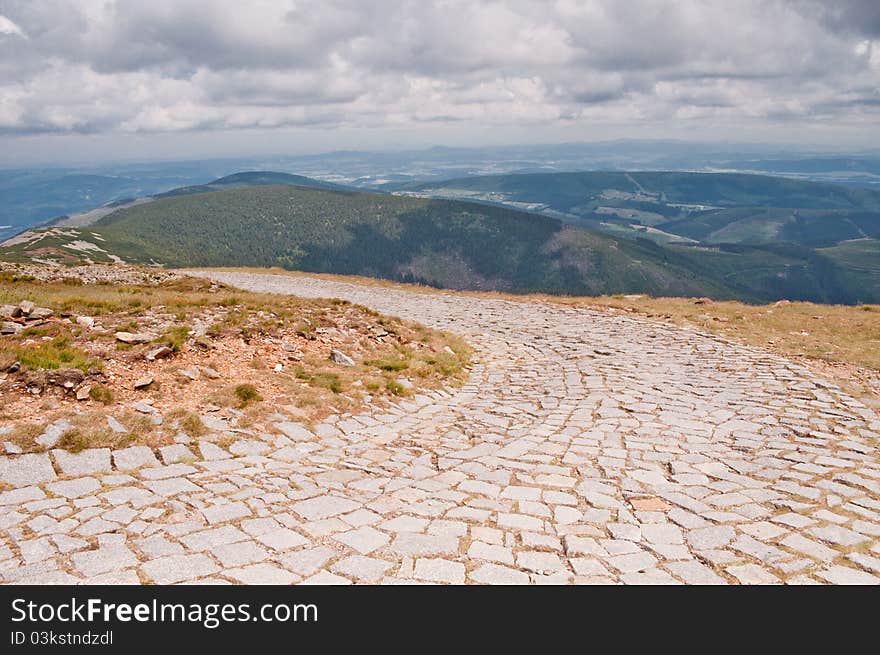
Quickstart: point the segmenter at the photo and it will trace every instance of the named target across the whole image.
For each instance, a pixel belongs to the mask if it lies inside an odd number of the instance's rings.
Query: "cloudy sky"
[[[845,147],[878,146],[880,137],[880,1],[822,2],[811,0],[559,0],[555,1],[361,0],[0,0],[0,164],[36,160],[313,152],[337,149],[419,147],[438,143],[464,145],[592,140],[625,137],[817,143]]]

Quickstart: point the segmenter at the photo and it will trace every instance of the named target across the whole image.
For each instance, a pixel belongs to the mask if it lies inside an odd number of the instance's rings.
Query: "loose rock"
[[[154,379],[151,375],[147,375],[136,380],[134,384],[134,389],[144,389],[148,387],[153,383]]]
[[[115,338],[122,343],[135,344],[148,343],[154,341],[157,337],[157,335],[150,333],[133,333],[121,331],[114,334]]]
[[[339,365],[348,367],[352,367],[356,365],[355,361],[352,358],[338,350],[334,349],[330,351],[330,360]]]

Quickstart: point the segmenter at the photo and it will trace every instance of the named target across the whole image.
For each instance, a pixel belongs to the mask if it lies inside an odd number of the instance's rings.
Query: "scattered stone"
[[[93,386],[88,384],[79,387],[76,391],[76,399],[79,401],[84,401],[89,399]]]
[[[179,369],[178,372],[180,375],[190,380],[195,380],[199,378],[199,372],[197,368],[188,368],[186,369]]]
[[[82,327],[89,329],[93,329],[95,325],[95,318],[88,316],[76,316],[76,323]]]
[[[204,366],[199,366],[198,368],[205,377],[209,379],[219,379],[222,375],[212,368]]]
[[[107,416],[106,419],[108,425],[112,431],[119,434],[123,434],[128,432],[127,428],[115,418],[111,416]]]
[[[28,314],[29,319],[38,320],[42,320],[46,319],[50,317],[54,314],[53,310],[48,308],[37,307],[32,310],[29,315]]]
[[[352,358],[340,351],[333,348],[330,352],[330,360],[339,365],[348,367],[352,367],[356,365],[356,363]]]
[[[150,375],[146,375],[136,380],[133,385],[134,389],[144,389],[150,386],[154,382],[154,378]]]
[[[140,413],[145,414],[156,414],[157,410],[149,404],[144,402],[135,402],[130,405],[132,409]]]
[[[44,432],[40,436],[35,439],[36,443],[46,448],[50,448],[56,445],[64,434],[74,429],[73,425],[65,419],[59,419],[45,428]]]
[[[157,359],[167,358],[173,354],[172,348],[165,346],[161,346],[150,351],[146,355],[146,359],[149,361],[153,361]]]
[[[200,419],[203,425],[210,430],[215,431],[226,431],[230,430],[230,426],[227,420],[207,415],[201,415]]]
[[[19,318],[22,314],[20,307],[16,305],[10,305],[0,305],[0,318],[8,319],[13,318]]]
[[[11,334],[17,334],[24,329],[21,324],[9,321],[0,322],[0,334],[8,335]]]
[[[145,332],[139,333],[134,333],[123,331],[114,333],[117,341],[128,344],[140,344],[152,342],[157,338],[157,335]]]
[[[36,307],[32,301],[24,300],[19,303],[19,308],[22,316],[29,316]]]

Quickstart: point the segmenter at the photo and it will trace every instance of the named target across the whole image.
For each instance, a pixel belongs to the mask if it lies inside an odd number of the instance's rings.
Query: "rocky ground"
[[[311,424],[274,417],[275,432],[227,441],[228,423],[210,424],[207,437],[160,448],[87,449],[76,455],[56,450],[0,459],[0,478],[9,488],[0,494],[0,575],[5,582],[428,583],[863,583],[880,584],[880,418],[838,388],[783,358],[697,332],[582,308],[362,286],[314,278],[238,273],[211,273],[216,280],[256,291],[342,298],[465,336],[476,349],[476,362],[463,388],[416,394],[394,406],[356,415],[330,415]]]

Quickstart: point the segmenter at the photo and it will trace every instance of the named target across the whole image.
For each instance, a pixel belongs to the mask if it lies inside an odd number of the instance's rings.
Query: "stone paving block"
[[[263,563],[227,570],[223,574],[244,584],[259,585],[287,585],[296,582],[299,578],[294,574],[273,564]]]
[[[116,468],[123,471],[132,470],[145,467],[159,466],[160,465],[152,450],[145,446],[133,446],[124,449],[113,451],[113,461]]]
[[[28,486],[14,489],[8,491],[0,492],[0,506],[14,506],[37,500],[45,499],[46,495],[38,486]]]
[[[502,546],[483,543],[478,541],[473,541],[470,546],[467,553],[470,558],[510,565],[514,565],[514,557],[511,549]]]
[[[480,584],[499,585],[523,585],[529,583],[529,575],[514,568],[493,564],[486,564],[473,571],[469,576],[472,581]]]
[[[427,535],[411,533],[399,533],[389,546],[390,550],[401,555],[429,555],[454,554],[458,552],[458,539],[454,537],[437,535]]]
[[[36,454],[26,454],[13,457],[7,456],[0,456],[0,482],[13,487],[22,487],[54,480],[57,476],[47,454],[43,453]]]
[[[69,498],[77,498],[85,495],[90,494],[102,487],[98,480],[92,477],[83,477],[46,484],[46,489],[52,494]]]
[[[209,524],[216,524],[251,516],[252,512],[243,502],[232,502],[234,503],[217,504],[203,509],[202,513]]]
[[[316,574],[302,581],[300,584],[305,585],[351,585],[352,581],[347,578],[325,571],[321,571]]]
[[[366,582],[375,583],[385,576],[388,570],[394,567],[393,563],[380,559],[358,555],[354,555],[341,560],[331,566],[330,570],[334,573],[352,578],[360,582]]]
[[[89,577],[138,565],[137,557],[127,547],[117,545],[99,548],[95,550],[76,552],[71,555],[73,566],[82,574]]]
[[[370,527],[365,527],[335,535],[334,539],[362,554],[366,555],[387,544],[391,540],[387,535]]]
[[[306,519],[311,521],[324,519],[353,511],[359,507],[359,504],[349,499],[340,496],[330,495],[326,495],[313,498],[294,504],[290,509]]]
[[[224,567],[239,567],[268,559],[270,555],[268,551],[251,541],[245,541],[216,546],[211,549],[212,554],[217,558]]]
[[[159,448],[160,456],[164,464],[168,465],[178,463],[185,463],[197,459],[195,455],[186,445],[180,444],[164,446]]]
[[[520,568],[537,573],[546,574],[550,574],[567,570],[564,563],[557,554],[540,551],[521,551],[516,554],[516,563]]]
[[[108,472],[112,471],[111,460],[111,451],[107,448],[95,448],[84,450],[78,453],[72,453],[58,449],[51,451],[52,457],[62,474],[72,476],[78,476]]]
[[[234,542],[247,540],[248,536],[236,527],[227,525],[191,533],[181,536],[179,540],[190,550],[201,551],[220,545]]]
[[[683,580],[685,583],[695,585],[726,585],[727,583],[725,579],[715,573],[711,568],[697,561],[688,561],[668,562],[662,566],[675,576]]]
[[[203,489],[184,478],[171,478],[159,480],[150,481],[143,483],[147,488],[154,493],[161,496],[169,497],[181,494],[197,493],[203,491]]]
[[[847,547],[854,546],[870,539],[864,535],[860,534],[841,526],[833,525],[826,525],[828,526],[810,528],[806,531],[810,534],[826,542]]]
[[[420,558],[415,563],[414,576],[419,579],[437,583],[458,584],[464,584],[465,580],[465,568],[462,563],[438,558],[434,559]]]
[[[283,555],[278,558],[279,563],[287,569],[292,571],[302,576],[309,576],[313,574],[330,561],[336,557],[336,552],[330,548],[324,547],[318,547],[309,549],[294,551]]]
[[[218,565],[213,562],[209,557],[203,554],[193,554],[191,555],[174,555],[150,560],[141,565],[140,569],[146,576],[157,584],[165,585],[188,581],[213,574],[220,570]]]
[[[424,532],[429,522],[427,519],[406,515],[391,519],[380,524],[380,528],[389,532]]]
[[[210,442],[204,441],[200,441],[198,445],[200,453],[203,459],[213,461],[227,459],[232,457],[230,453]]]
[[[256,539],[263,544],[276,551],[282,551],[307,545],[311,542],[296,531],[286,528],[278,528],[267,532],[256,535]]]
[[[760,585],[773,584],[779,582],[779,578],[765,569],[753,564],[745,564],[743,565],[731,566],[726,569],[728,573],[736,578],[741,584]]]
[[[864,571],[844,566],[833,566],[825,570],[817,572],[818,576],[831,583],[845,585],[876,585],[880,584],[880,577],[875,576]]]

